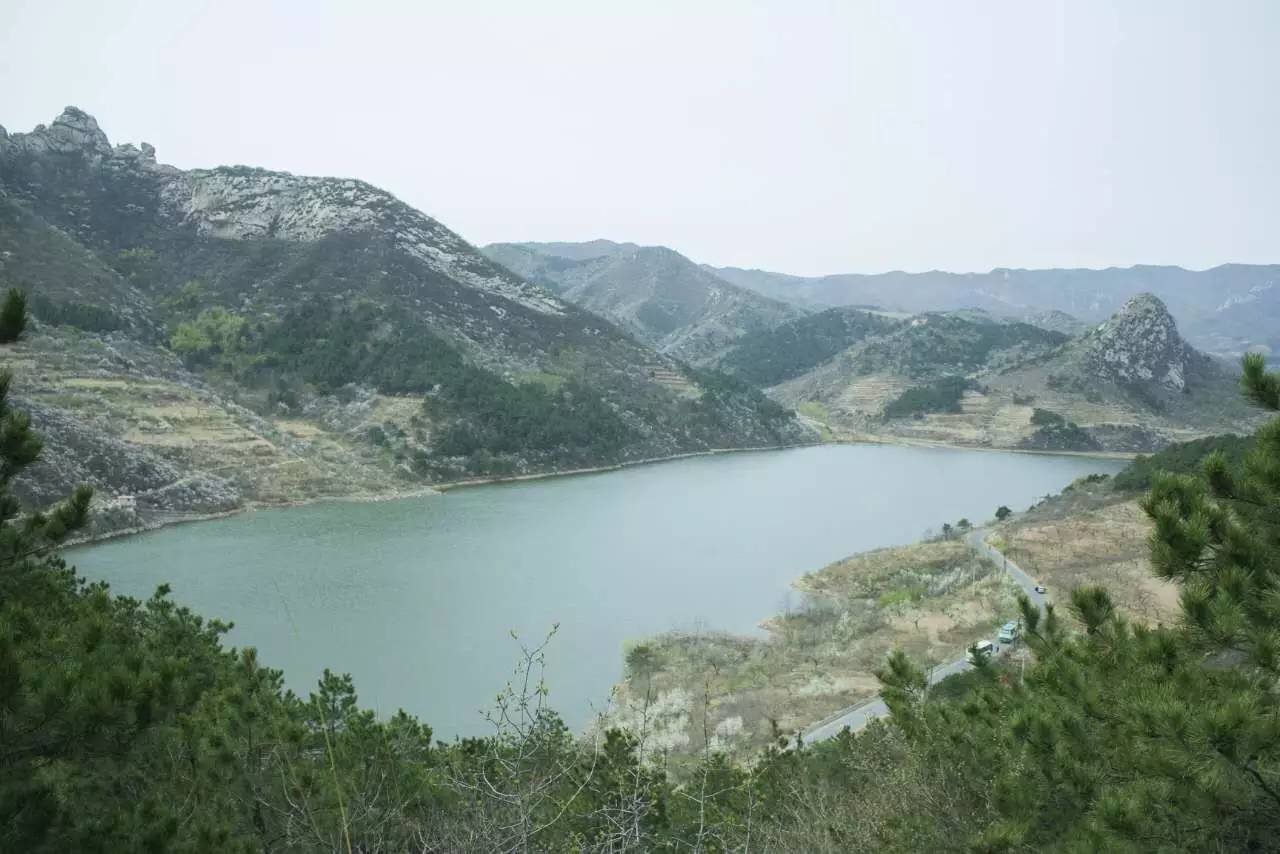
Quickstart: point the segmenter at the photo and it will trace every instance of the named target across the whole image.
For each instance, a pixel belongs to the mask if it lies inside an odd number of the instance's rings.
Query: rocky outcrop
[[[1186,388],[1188,374],[1202,358],[1181,338],[1174,320],[1163,302],[1152,294],[1144,293],[1132,297],[1117,313],[1088,336],[1086,343],[1089,366],[1098,376],[1120,384],[1157,384],[1173,391],[1181,392]]]
[[[489,292],[543,314],[564,314],[563,304],[544,289],[519,278],[490,263],[454,232],[381,190],[358,180],[311,177],[239,167],[189,171],[166,187],[164,197],[176,217],[195,226],[200,233],[224,239],[248,240],[270,238],[312,243],[336,232],[376,232],[393,235],[397,247],[425,264],[432,271],[476,289]]]
[[[107,137],[93,117],[74,107],[67,107],[49,126],[37,125],[31,133],[16,133],[7,137],[0,135],[8,145],[27,153],[81,153],[98,157],[111,157],[114,151]]]
[[[49,126],[39,125],[31,132],[0,137],[0,170],[6,160],[53,155],[75,155],[113,172],[130,171],[159,198],[158,211],[175,225],[191,225],[201,234],[224,239],[247,240],[270,238],[312,243],[331,234],[376,231],[393,236],[397,246],[439,275],[499,296],[542,314],[563,314],[564,304],[544,289],[523,280],[489,261],[452,231],[384,191],[358,180],[303,176],[245,167],[184,171],[157,163],[155,149],[150,144],[113,146],[94,118],[75,107],[68,107]]]

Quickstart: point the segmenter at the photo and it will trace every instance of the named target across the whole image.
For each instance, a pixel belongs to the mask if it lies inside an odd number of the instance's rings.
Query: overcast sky
[[[801,273],[1173,263],[1198,268],[1229,261],[1280,263],[1280,2],[882,2],[511,2],[176,2],[0,0],[0,125],[27,131],[72,103],[95,115],[113,142],[151,141],[161,160],[184,168],[241,163],[305,173],[359,177],[387,189],[476,242],[608,238],[671,246],[700,261]]]

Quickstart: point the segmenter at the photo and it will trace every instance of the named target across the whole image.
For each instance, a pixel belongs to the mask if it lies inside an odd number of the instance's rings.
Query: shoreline
[[[1082,451],[1029,449],[957,444],[936,440],[920,439],[888,435],[866,434],[853,434],[821,444],[856,444],[891,445],[926,448],[1047,456],[1059,456],[1115,460],[1132,460],[1144,452],[1115,451]]]
[[[70,539],[61,546],[66,551],[180,525],[222,519],[257,511],[301,507],[328,502],[374,503],[443,494],[456,489],[612,472],[630,468],[705,456],[773,451],[847,443],[831,442],[813,442],[785,445],[757,446],[742,448],[717,448],[595,466],[515,475],[500,475],[444,482],[403,490],[396,490],[380,493],[358,493],[342,495],[324,495],[282,502],[248,501],[241,506],[229,510],[184,514],[177,511],[159,514],[153,519],[138,525],[106,531],[95,535]]]
[[[280,502],[248,501],[243,505],[229,510],[190,514],[172,513],[166,518],[162,515],[140,524],[67,541],[62,547],[67,551],[181,525],[227,518],[255,511],[307,506],[324,502],[345,502],[370,503],[445,494],[450,491],[484,486],[604,473],[686,459],[732,454],[754,453],[816,447],[850,445],[877,445],[1053,456],[1065,456],[1127,461],[1136,457],[1138,453],[1114,452],[1049,451],[972,446],[902,437],[853,434],[817,442],[738,448],[717,448],[585,467],[512,475],[498,475],[443,482],[404,490],[394,490],[383,493],[361,493],[342,495],[326,495]]]
[[[812,442],[785,445],[757,446],[742,448],[723,448],[631,460],[617,463],[571,469],[515,475],[502,475],[446,482],[434,485],[432,490],[442,493],[462,488],[592,474],[603,473],[691,458],[730,454],[776,451],[848,443],[830,442]]]

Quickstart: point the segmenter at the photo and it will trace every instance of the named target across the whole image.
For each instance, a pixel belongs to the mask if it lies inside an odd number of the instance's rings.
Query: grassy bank
[[[967,646],[1016,613],[1015,587],[993,563],[980,558],[960,541],[944,541],[882,549],[856,555],[804,576],[796,584],[795,603],[764,623],[769,635],[761,640],[716,632],[672,632],[636,643],[627,652],[627,677],[618,690],[613,718],[651,734],[649,750],[695,754],[708,745],[744,756],[777,739],[879,691],[875,672],[891,649],[906,649],[916,661],[937,664],[959,657]]]

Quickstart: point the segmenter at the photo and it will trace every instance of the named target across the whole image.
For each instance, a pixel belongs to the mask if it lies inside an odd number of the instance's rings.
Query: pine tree
[[[10,289],[0,307],[0,344],[14,342],[20,337],[25,328],[27,320],[27,300],[24,292],[17,289]]]
[[[979,850],[1271,850],[1280,835],[1280,518],[1280,423],[1279,419],[1259,429],[1250,452],[1236,471],[1220,453],[1208,456],[1199,475],[1157,474],[1142,506],[1152,520],[1151,557],[1156,574],[1180,584],[1182,619],[1178,626],[1135,625],[1118,612],[1104,588],[1074,589],[1067,605],[1075,624],[1069,627],[1052,605],[1043,613],[1023,599],[1026,640],[1037,658],[1023,681],[1011,679],[975,690],[959,703],[931,702],[918,672],[900,655],[891,660],[883,675],[885,696],[911,745],[911,755],[947,783],[935,792],[947,814],[922,812],[923,822],[944,822],[957,813],[971,816],[954,845]],[[1245,360],[1243,386],[1247,397],[1271,411],[1280,410],[1280,377],[1267,373],[1260,357]],[[887,835],[885,847],[910,849],[915,829]]]

